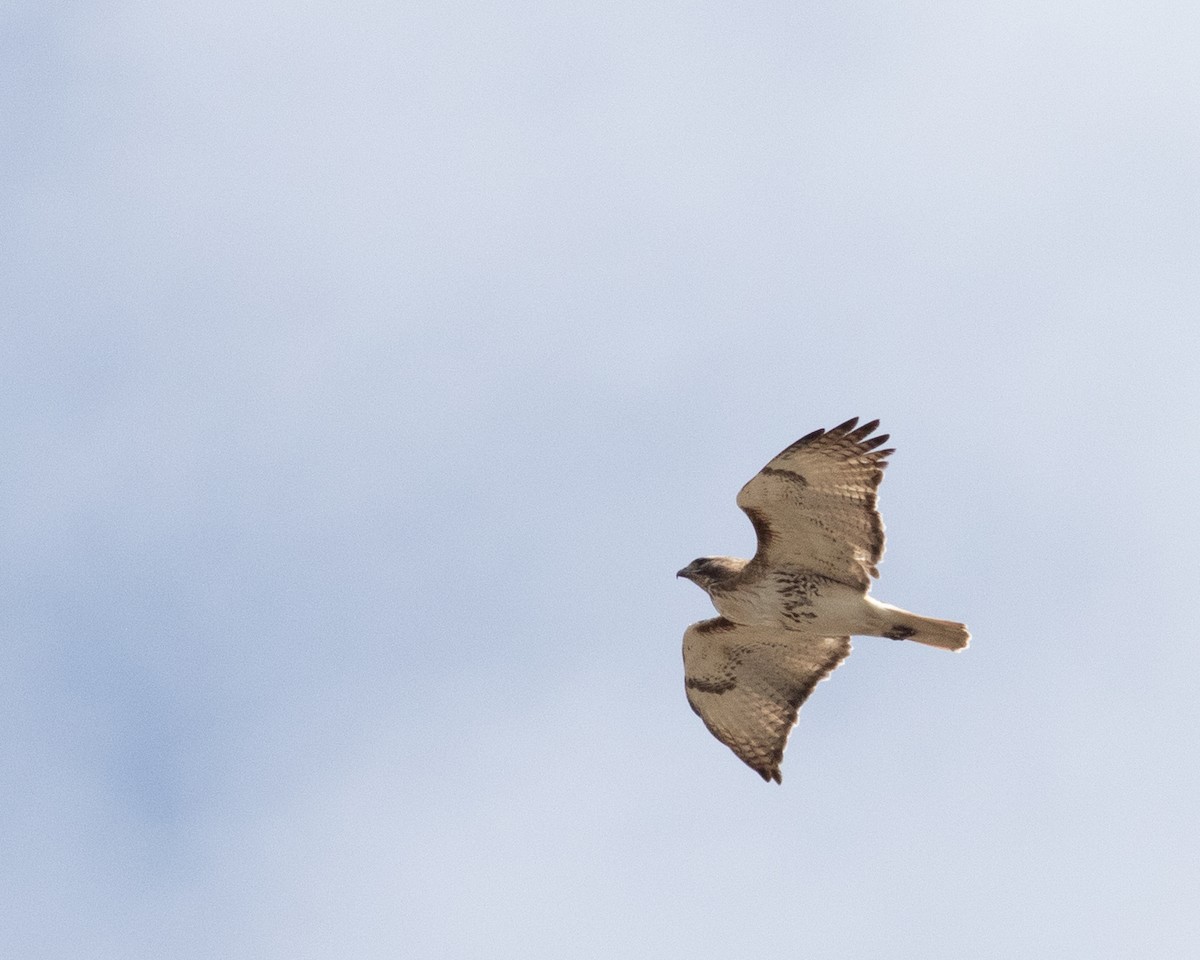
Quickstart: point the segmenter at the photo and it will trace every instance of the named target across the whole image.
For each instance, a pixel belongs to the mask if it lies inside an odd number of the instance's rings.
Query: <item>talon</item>
[[[908,639],[915,635],[917,631],[910,627],[903,625],[896,625],[882,635],[885,637],[894,640],[901,640]]]

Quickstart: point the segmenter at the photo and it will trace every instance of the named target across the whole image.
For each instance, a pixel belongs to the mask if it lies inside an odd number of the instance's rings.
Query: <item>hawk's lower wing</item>
[[[850,652],[849,637],[820,638],[768,627],[748,627],[718,617],[691,625],[685,633],[683,645],[686,691],[689,703],[714,735],[766,780],[781,782],[780,765],[787,740],[800,708],[818,682],[828,676]]]

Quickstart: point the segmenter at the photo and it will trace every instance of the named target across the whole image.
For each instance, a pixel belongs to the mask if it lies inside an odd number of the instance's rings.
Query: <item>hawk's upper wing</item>
[[[818,430],[798,440],[775,457],[739,491],[737,502],[752,520],[759,544],[752,563],[762,568],[791,563],[838,581],[866,590],[884,550],[884,527],[877,509],[877,491],[890,449],[877,450],[889,437],[885,434],[867,439],[878,424],[877,420],[856,428],[857,417],[829,430]]]
[[[683,648],[686,691],[689,703],[714,736],[765,779],[781,782],[780,765],[787,740],[800,708],[818,682],[828,676],[850,652],[849,637],[820,638],[768,627],[739,625],[720,617],[691,625],[684,634]]]

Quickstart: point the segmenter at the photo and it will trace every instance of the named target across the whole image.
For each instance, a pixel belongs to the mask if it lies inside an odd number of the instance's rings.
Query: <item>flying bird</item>
[[[851,634],[913,641],[955,652],[967,647],[970,637],[964,624],[921,616],[875,600],[867,594],[884,551],[884,528],[877,506],[877,490],[892,449],[879,449],[890,435],[870,436],[879,425],[878,419],[857,427],[857,416],[829,430],[818,429],[785,448],[739,491],[736,504],[749,516],[757,537],[757,551],[751,560],[720,556],[698,558],[677,573],[705,590],[720,616],[692,624],[684,633],[683,654],[687,700],[714,736],[767,781],[782,782],[780,767],[786,743],[800,708],[818,682],[828,677],[850,652]]]

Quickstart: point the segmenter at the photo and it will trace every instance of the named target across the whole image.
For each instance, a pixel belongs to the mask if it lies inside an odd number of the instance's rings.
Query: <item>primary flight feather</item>
[[[781,782],[780,766],[787,739],[800,708],[818,682],[828,676],[849,653],[851,634],[906,639],[954,651],[966,648],[970,635],[962,623],[924,617],[875,600],[867,594],[884,550],[884,527],[877,509],[877,490],[892,449],[880,449],[889,435],[870,436],[879,425],[878,420],[859,426],[855,417],[831,429],[814,431],[783,450],[740,490],[736,503],[748,514],[757,535],[757,551],[751,560],[727,557],[701,557],[677,573],[706,591],[721,616],[690,625],[684,634],[683,651],[687,700],[713,734],[767,781]]]

